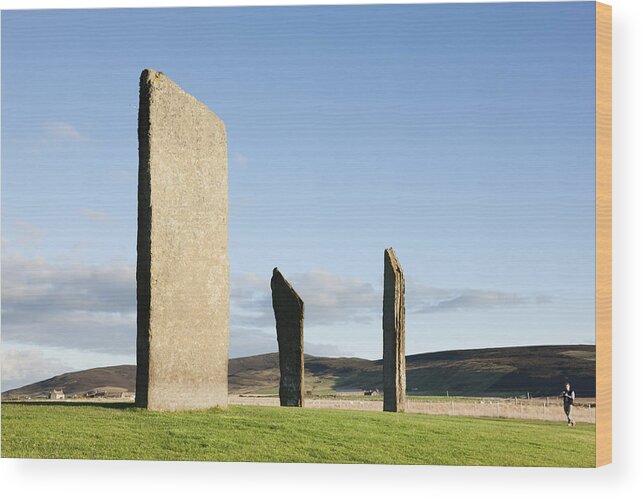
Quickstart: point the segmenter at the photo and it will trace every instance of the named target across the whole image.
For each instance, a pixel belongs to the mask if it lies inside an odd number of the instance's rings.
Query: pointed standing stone
[[[384,397],[384,411],[397,412],[404,412],[406,403],[405,342],[405,314],[404,295],[405,289],[403,272],[392,247],[384,251],[384,284],[383,307],[383,375]]]
[[[137,358],[136,405],[155,410],[180,410],[227,406],[227,383],[229,328],[229,264],[227,252],[228,192],[226,133],[224,123],[203,104],[180,88],[162,73],[147,69],[141,74],[138,129],[139,151],[137,269]]]
[[[304,344],[303,339],[304,317],[304,304],[302,300],[290,284],[275,267],[271,281],[272,300],[276,323],[277,338],[279,347],[280,377],[279,397],[281,406],[292,406],[299,407],[303,406],[304,390]]]

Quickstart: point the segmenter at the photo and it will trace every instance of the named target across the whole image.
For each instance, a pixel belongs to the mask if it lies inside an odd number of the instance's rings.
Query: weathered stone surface
[[[280,374],[280,385],[279,389],[280,405],[302,407],[304,394],[304,341],[303,337],[304,319],[304,304],[302,300],[290,284],[275,267],[271,281],[272,300],[276,323],[277,336],[279,348]]]
[[[383,307],[383,363],[384,411],[397,412],[404,412],[406,403],[405,342],[405,313],[404,296],[405,288],[403,272],[392,247],[384,251],[384,284]]]
[[[147,69],[141,74],[139,110],[139,174],[137,264],[137,372],[136,405],[155,410],[180,410],[227,406],[227,383],[229,328],[229,262],[227,252],[228,194],[226,133],[224,123],[203,104],[185,92],[162,73]]]

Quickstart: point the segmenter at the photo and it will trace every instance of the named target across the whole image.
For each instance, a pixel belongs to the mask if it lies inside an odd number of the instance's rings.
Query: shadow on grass
[[[225,414],[228,410],[218,407],[214,407],[201,409],[172,411],[154,411],[136,406],[134,402],[129,402],[79,401],[51,401],[44,400],[40,401],[2,401],[2,404],[27,407],[33,407],[35,406],[53,408],[58,407],[90,407],[117,410],[120,411],[138,411],[152,413],[169,413],[174,414],[197,413]]]
[[[128,409],[138,409],[133,402],[73,402],[33,401],[28,402],[18,401],[2,401],[3,405],[7,404],[24,406],[27,407],[37,406],[58,407],[96,407],[121,410]]]

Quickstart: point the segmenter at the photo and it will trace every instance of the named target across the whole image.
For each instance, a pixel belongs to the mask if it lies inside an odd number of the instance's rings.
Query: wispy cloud
[[[11,223],[9,225],[9,237],[2,237],[3,244],[9,244],[15,246],[27,246],[32,247],[41,243],[46,234],[46,230],[31,223],[31,222],[21,219],[16,219]]]
[[[81,211],[81,215],[86,218],[87,218],[100,221],[106,221],[110,220],[110,216],[106,213],[105,212],[97,211],[89,209],[86,209]]]
[[[421,303],[410,310],[411,313],[430,313],[472,309],[486,309],[502,307],[508,307],[528,303],[530,300],[525,297],[515,294],[492,290],[462,289],[464,290],[436,290],[440,295],[450,295],[444,298],[433,298],[430,296],[425,296]]]
[[[243,168],[247,167],[249,159],[248,157],[238,152],[234,152],[231,156],[232,161],[234,165]]]
[[[329,325],[341,323],[370,323],[374,318],[373,314],[381,305],[381,296],[371,284],[355,278],[346,278],[326,271],[311,271],[304,273],[298,273],[287,277],[305,302],[305,320],[307,325]],[[266,327],[274,325],[269,276],[259,276],[255,274],[246,274],[233,277],[232,289],[233,319],[237,324],[245,326]]]
[[[491,289],[449,288],[427,287],[412,282],[407,284],[406,302],[407,308],[407,313],[416,314],[428,314],[442,312],[465,312],[469,310],[478,310],[506,308],[524,305],[551,303],[551,296],[539,295],[521,294]]]
[[[76,127],[69,123],[62,121],[52,121],[50,122],[46,122],[43,126],[46,139],[50,139],[72,141],[84,141],[88,138],[82,134]]]

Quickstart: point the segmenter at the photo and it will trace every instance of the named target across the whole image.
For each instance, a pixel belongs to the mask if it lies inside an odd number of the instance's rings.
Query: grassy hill
[[[27,402],[2,404],[2,458],[104,459],[157,460],[367,463],[512,466],[563,466],[590,467],[595,465],[595,425],[581,424],[572,429],[561,423],[427,415],[276,407],[232,406],[226,410],[189,411],[173,413],[161,413],[134,408],[133,404]]]
[[[535,396],[558,395],[565,380],[571,380],[579,397],[595,397],[595,347],[591,345],[558,345],[460,350],[419,354],[407,356],[407,390],[410,395],[443,395],[448,390],[451,396],[505,396],[522,395],[528,392]],[[356,358],[328,358],[305,355],[306,387],[309,395],[328,395],[338,390],[382,388],[382,362]],[[65,374],[3,393],[3,398],[26,397],[42,397],[55,387],[63,389],[67,395],[81,394],[100,387],[122,387],[124,391],[135,391],[135,366],[123,365],[93,369]],[[229,388],[231,393],[276,394],[279,381],[278,353],[272,353],[229,360]]]

